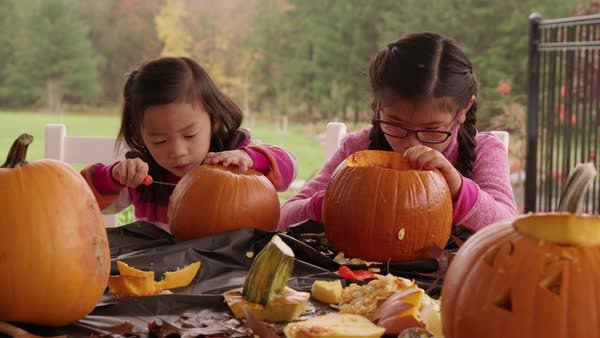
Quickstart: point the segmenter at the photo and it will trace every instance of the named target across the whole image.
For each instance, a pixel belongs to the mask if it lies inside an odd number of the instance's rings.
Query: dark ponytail
[[[464,177],[471,178],[472,174],[472,167],[476,157],[476,142],[475,138],[477,133],[476,126],[476,122],[477,102],[474,102],[470,109],[467,111],[464,123],[461,126],[458,131],[457,140],[459,148],[458,149],[458,154],[455,167]]]

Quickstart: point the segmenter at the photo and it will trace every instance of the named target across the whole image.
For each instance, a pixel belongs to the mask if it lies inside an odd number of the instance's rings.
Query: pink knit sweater
[[[473,166],[471,179],[463,178],[461,189],[453,205],[453,223],[464,227],[474,232],[485,226],[517,214],[516,205],[509,177],[509,165],[505,148],[501,141],[488,132],[479,132],[476,137],[476,145],[477,156]],[[371,127],[367,127],[345,136],[339,149],[324,166],[316,177],[311,180],[294,196],[282,206],[278,230],[285,231],[289,226],[308,219],[321,221],[321,206],[326,187],[335,168],[347,157],[358,151],[367,149],[369,142],[368,135]],[[455,164],[458,152],[458,145],[455,137],[443,153],[451,163]]]

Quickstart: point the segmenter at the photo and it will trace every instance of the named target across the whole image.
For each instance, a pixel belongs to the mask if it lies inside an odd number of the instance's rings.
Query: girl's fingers
[[[126,172],[126,167],[124,166],[119,166],[117,172],[118,176],[118,180],[120,184],[124,185],[126,181],[127,177]]]
[[[437,156],[436,157],[437,154],[433,151],[429,151],[419,154],[418,158],[417,159],[416,157],[415,164],[418,169],[424,169],[425,165],[435,160]]]
[[[215,164],[219,162],[219,156],[216,154],[218,153],[210,152],[205,156],[204,163],[209,164]]]
[[[135,178],[136,180],[137,168],[134,163],[130,163],[127,168],[127,177],[126,184],[129,188],[130,187],[133,185]]]
[[[251,159],[249,160],[244,157],[245,152],[242,154],[243,151],[239,150],[235,150],[231,151],[227,151],[216,153],[208,153],[205,159],[204,163],[209,164],[220,164],[226,166],[234,165],[240,168],[240,170],[245,171],[250,167],[251,163]]]
[[[405,158],[411,167],[416,169],[420,169],[417,162],[419,158],[423,153],[423,149],[422,149],[418,147],[414,147],[409,149],[405,152]]]

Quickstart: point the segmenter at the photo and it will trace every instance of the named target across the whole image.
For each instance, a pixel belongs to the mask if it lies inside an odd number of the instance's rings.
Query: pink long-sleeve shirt
[[[462,177],[462,183],[461,188],[453,204],[453,224],[462,226],[474,232],[485,226],[506,218],[516,215],[517,211],[509,175],[509,166],[506,149],[501,141],[489,132],[479,132],[476,137],[476,149],[477,155],[472,168],[472,178]],[[312,179],[294,196],[282,206],[278,230],[285,231],[289,226],[308,219],[321,221],[321,207],[326,188],[333,172],[342,161],[354,153],[368,148],[370,126],[344,136],[339,148],[321,170],[317,176]],[[458,145],[455,137],[442,154],[454,165],[458,154]]]

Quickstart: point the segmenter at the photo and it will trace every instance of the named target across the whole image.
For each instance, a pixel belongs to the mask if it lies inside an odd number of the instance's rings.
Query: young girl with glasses
[[[516,214],[516,205],[509,177],[509,166],[506,149],[501,141],[488,132],[476,132],[476,121],[478,85],[469,59],[454,41],[434,33],[413,33],[387,45],[374,57],[369,68],[369,77],[373,98],[372,106],[374,113],[371,126],[349,134],[343,139],[340,147],[315,178],[308,182],[305,187],[283,205],[278,229],[284,231],[291,225],[307,219],[321,221],[323,196],[333,171],[346,158],[356,152],[365,149],[394,151],[402,154],[414,169],[423,170],[438,169],[444,176],[449,186],[453,200],[453,223],[474,232],[485,226]]]

